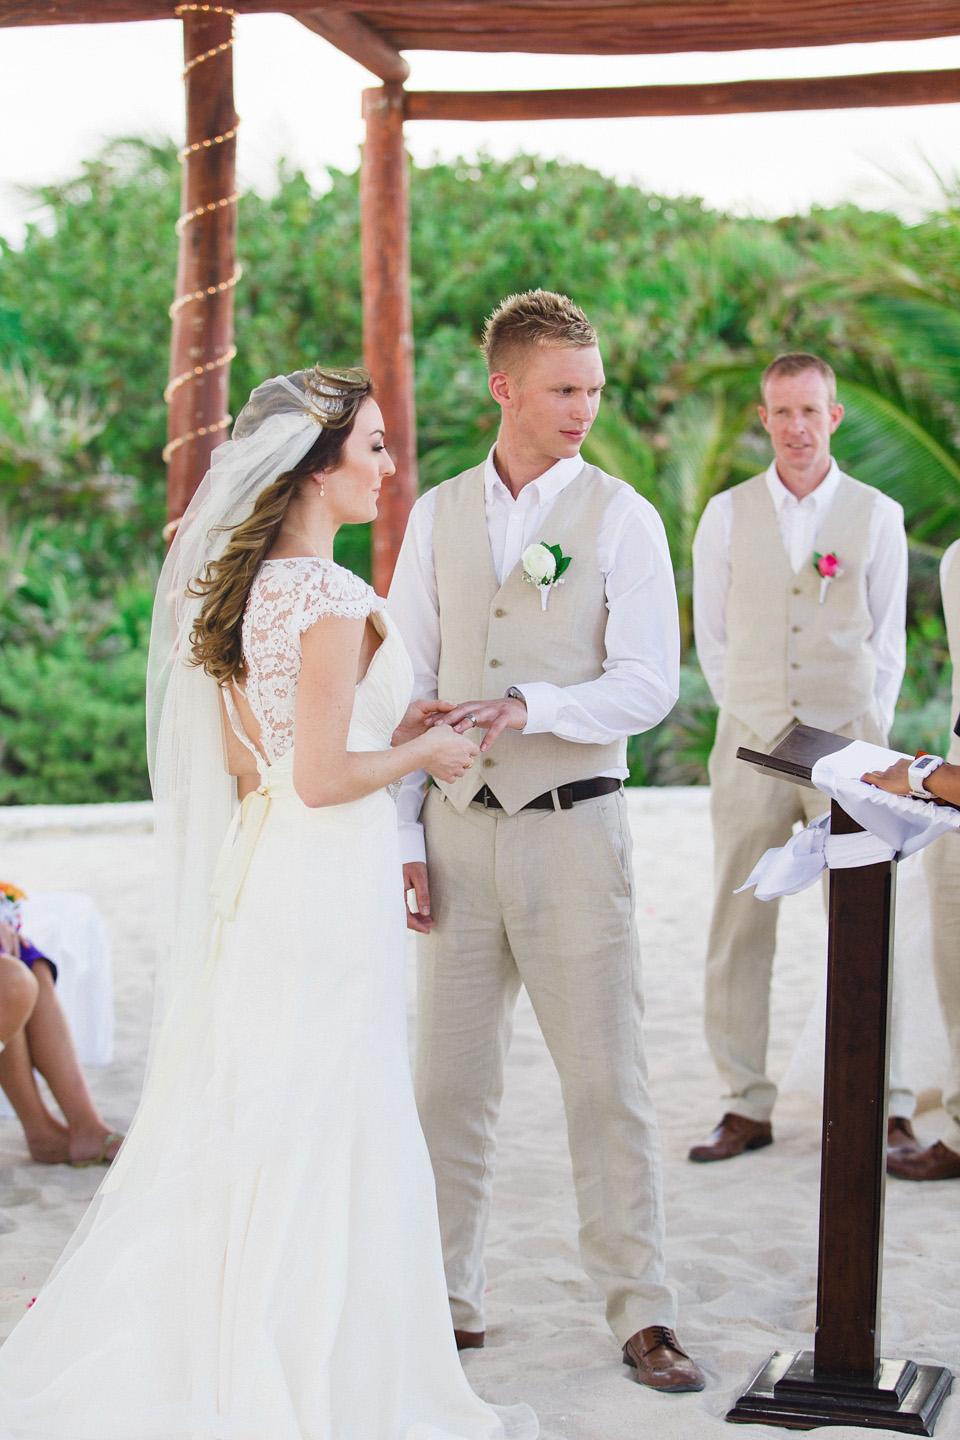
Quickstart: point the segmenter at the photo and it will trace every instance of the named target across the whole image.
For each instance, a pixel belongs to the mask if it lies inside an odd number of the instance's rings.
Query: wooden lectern
[[[773,1354],[725,1418],[734,1423],[769,1423],[799,1430],[826,1425],[860,1426],[930,1436],[953,1379],[947,1368],[880,1357],[881,1262],[884,1212],[890,968],[896,876],[895,861],[830,871],[826,1036],[816,1331],[813,1351]],[[737,756],[771,775],[813,788],[810,777],[815,761],[846,746],[849,739],[799,724],[769,755],[740,748]],[[850,834],[863,829],[832,801],[831,834]]]

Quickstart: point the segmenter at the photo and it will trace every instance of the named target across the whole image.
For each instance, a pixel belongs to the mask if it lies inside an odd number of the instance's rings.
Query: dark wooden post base
[[[922,1436],[932,1436],[940,1410],[951,1388],[952,1374],[944,1367],[880,1359],[873,1384],[860,1384],[843,1375],[832,1376],[815,1371],[813,1351],[803,1351],[792,1354],[776,1352],[767,1362],[725,1418],[732,1423],[768,1423],[791,1429],[810,1429],[829,1424],[888,1430]]]
[[[880,1313],[886,1154],[888,1045],[892,940],[896,885],[896,863],[890,860],[850,868],[831,868],[829,880],[829,923],[817,1309],[814,1350],[773,1354],[725,1418],[734,1423],[769,1423],[800,1430],[826,1425],[857,1426],[930,1436],[953,1379],[945,1367],[880,1358]],[[771,774],[808,786],[815,760],[848,744],[844,738],[800,725],[768,756],[742,749],[737,755]],[[863,829],[834,800],[831,807],[831,836],[853,835]]]

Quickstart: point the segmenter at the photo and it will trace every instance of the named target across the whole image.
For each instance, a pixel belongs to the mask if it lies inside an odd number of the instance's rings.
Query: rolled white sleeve
[[[906,658],[905,620],[908,564],[908,554],[902,506],[878,491],[870,526],[867,579],[868,606],[873,620],[873,630],[869,642],[874,655],[876,670],[876,698],[881,726],[885,732],[890,730],[905,668]]]
[[[434,494],[431,490],[418,500],[411,511],[388,597],[388,613],[400,630],[414,669],[413,699],[436,698],[440,637],[439,607],[433,557],[433,522]],[[402,863],[425,862],[425,842],[420,818],[427,778],[425,771],[417,771],[405,777],[397,798],[399,835]]]
[[[606,657],[599,677],[567,688],[536,680],[517,683],[529,710],[524,734],[551,733],[575,743],[605,744],[648,730],[662,721],[676,702],[679,689],[679,625],[674,578],[664,527],[655,509],[634,491],[624,490],[607,508],[598,537],[598,556],[603,573],[608,617],[605,632]]]
[[[730,546],[732,527],[732,502],[729,492],[723,492],[710,500],[704,510],[693,540],[693,610],[695,643],[698,661],[716,703],[721,706],[723,699],[723,677],[727,645],[726,610],[731,578]]]

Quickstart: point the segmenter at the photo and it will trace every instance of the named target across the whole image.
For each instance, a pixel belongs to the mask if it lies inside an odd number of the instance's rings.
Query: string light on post
[[[229,365],[237,353],[233,341],[233,294],[242,272],[235,255],[236,208],[241,194],[235,188],[235,144],[239,122],[233,105],[232,78],[233,23],[237,12],[229,6],[185,2],[174,9],[184,26],[185,63],[182,74],[186,90],[187,136],[177,156],[184,168],[182,213],[175,224],[180,243],[176,296],[169,310],[173,325],[171,375],[163,395],[169,406],[168,441],[162,454],[168,465],[168,517],[180,517],[208,464],[211,451],[231,424],[226,405]],[[170,518],[165,534],[177,523]]]

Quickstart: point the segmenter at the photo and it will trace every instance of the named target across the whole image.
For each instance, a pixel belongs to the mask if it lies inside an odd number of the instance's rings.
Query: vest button
[[[797,662],[791,662],[791,668],[795,670],[799,668],[800,668],[799,663]]]
[[[498,607],[494,610],[494,614],[496,618],[503,618],[507,612],[502,607]]]
[[[488,769],[492,767],[495,763],[494,759],[488,757],[483,760],[483,767]]]
[[[796,586],[792,590],[792,594],[796,596],[801,594],[801,588]]]
[[[792,625],[791,629],[793,633],[799,633],[801,628],[799,625]]]
[[[790,703],[792,709],[796,710],[799,706],[800,701],[793,699]]]
[[[500,668],[501,663],[498,659],[494,658],[489,661],[489,668]]]

